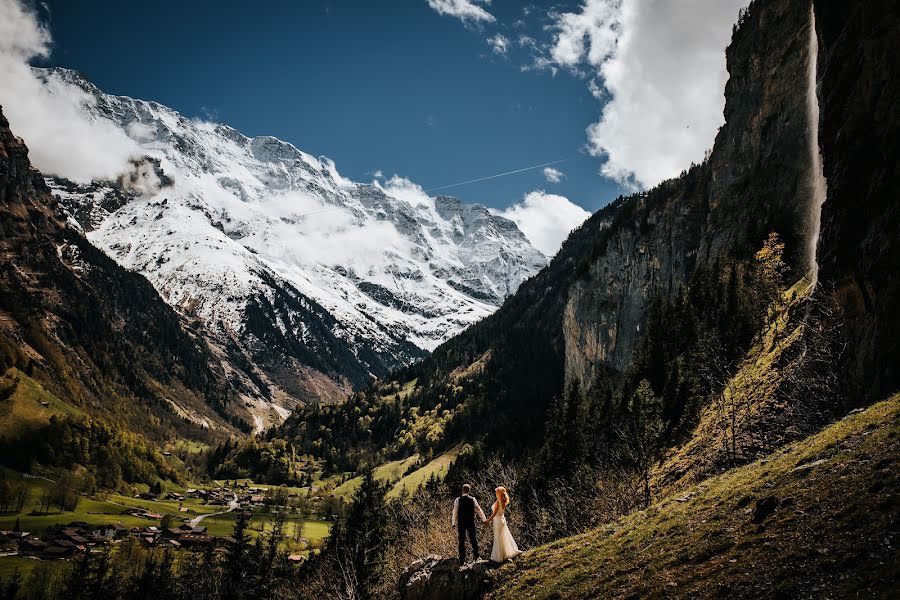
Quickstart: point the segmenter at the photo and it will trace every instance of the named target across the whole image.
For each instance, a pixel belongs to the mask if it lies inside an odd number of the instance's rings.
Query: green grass
[[[179,502],[171,500],[144,500],[118,494],[111,494],[107,496],[108,501],[127,507],[140,508],[149,510],[179,518],[187,518],[201,514],[206,514],[223,510],[221,506],[208,505],[197,499],[191,498],[187,498],[181,503],[181,507],[188,508],[188,512],[179,512]]]
[[[647,509],[595,530],[534,549],[495,573],[496,586],[487,598],[570,599],[660,597],[888,597],[900,582],[900,561],[890,538],[900,516],[900,395],[851,415],[806,439],[778,450],[768,457],[710,479],[683,492],[664,498]],[[781,502],[770,516],[756,523],[753,513],[757,500],[773,495]]]
[[[81,410],[62,401],[36,381],[24,373],[15,368],[10,368],[1,376],[5,379],[17,381],[16,389],[9,398],[0,403],[0,429],[6,437],[11,438],[17,437],[26,431],[47,423],[52,415],[64,415],[79,416],[84,414]],[[48,406],[41,405],[44,401]]]
[[[29,514],[38,510],[38,502],[41,495],[52,483],[42,479],[26,478],[22,474],[4,469],[5,476],[24,480],[29,488],[29,498],[23,511],[18,514],[0,514],[0,529],[12,529],[18,520],[20,529],[41,535],[49,528],[68,524],[74,521],[83,521],[91,525],[121,524],[127,527],[159,525],[159,522],[123,514],[128,507],[145,509],[172,516],[174,526],[199,514],[208,514],[226,510],[224,506],[206,505],[195,499],[186,499],[182,506],[189,508],[188,512],[182,513],[178,511],[178,503],[174,501],[149,501],[111,493],[103,499],[85,497],[80,500],[76,510],[60,512],[54,509],[48,514]],[[313,544],[321,542],[329,533],[330,523],[297,514],[287,514],[284,533],[289,537],[283,544],[284,548],[293,551],[306,547],[294,542],[296,527],[300,528],[300,537]],[[208,534],[216,536],[230,536],[233,531],[235,516],[232,512],[205,518],[201,523],[208,528]],[[252,516],[247,533],[254,537],[265,531],[270,531],[274,520],[274,514],[257,511]],[[13,563],[0,556],[0,563],[11,570]]]
[[[197,454],[205,450],[209,449],[210,445],[193,440],[179,439],[170,445],[173,451],[184,451],[190,454]]]
[[[737,409],[737,453],[744,463],[755,455],[745,456],[745,452],[758,452],[753,440],[764,439],[774,447],[785,443],[784,434],[785,425],[777,420],[785,411],[778,392],[787,370],[784,366],[787,357],[798,352],[794,346],[803,339],[804,319],[797,316],[807,310],[803,303],[808,294],[810,283],[808,279],[802,279],[782,294],[782,300],[771,313],[769,321],[760,338],[747,353],[731,380],[728,391],[732,403]],[[675,491],[703,480],[729,466],[729,458],[725,449],[725,433],[721,427],[723,416],[716,411],[715,403],[709,402],[701,409],[698,422],[688,442],[672,450],[654,476],[656,489]]]
[[[441,479],[447,472],[451,463],[456,459],[463,446],[461,444],[442,454],[420,468],[406,476],[401,478],[387,494],[388,498],[399,497],[405,489],[407,493],[411,493],[423,485],[433,476]]]
[[[0,556],[0,575],[5,583],[17,568],[21,574],[23,587],[31,572],[36,566],[40,564],[40,561],[23,557],[15,556]]]
[[[419,458],[418,453],[406,458],[388,462],[374,469],[374,475],[376,479],[383,482],[392,484],[399,480],[408,469],[417,462]],[[351,497],[362,482],[362,476],[358,476],[348,480],[334,489],[333,494],[338,497],[348,499]]]
[[[152,525],[153,521],[123,514],[126,508],[110,501],[86,497],[81,498],[75,511],[59,511],[54,508],[47,514],[31,514],[39,511],[39,498],[52,484],[46,480],[35,478],[28,478],[19,473],[4,469],[4,476],[12,478],[17,478],[26,482],[29,491],[27,500],[22,512],[18,514],[0,513],[0,529],[12,529],[18,520],[21,530],[40,534],[50,527],[67,524],[73,521],[83,521],[93,525],[113,524],[120,523],[128,527]]]
[[[294,528],[299,526],[301,529],[300,536],[312,542],[320,541],[327,537],[330,529],[330,522],[312,519],[302,515],[288,514],[285,520],[285,532],[292,536],[294,532]],[[209,534],[216,536],[228,536],[232,534],[236,517],[235,513],[226,513],[205,518],[200,524],[206,526]],[[274,515],[255,511],[248,525],[248,534],[255,538],[262,533],[271,530],[274,520]]]

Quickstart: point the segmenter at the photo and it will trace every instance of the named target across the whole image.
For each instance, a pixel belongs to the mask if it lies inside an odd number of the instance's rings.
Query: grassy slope
[[[785,373],[784,359],[802,339],[804,324],[797,314],[803,310],[803,302],[809,291],[809,280],[803,279],[783,293],[781,303],[771,315],[771,320],[760,338],[747,353],[732,381],[731,392],[736,397],[732,400],[738,408],[738,436],[739,452],[744,462],[768,453],[760,448],[773,448],[781,445],[778,441],[783,432],[765,431],[765,423],[783,411],[777,392]],[[655,475],[655,488],[673,491],[699,482],[727,468],[727,458],[724,451],[723,432],[720,427],[721,418],[710,402],[701,411],[699,421],[689,441],[671,451]]]
[[[433,475],[441,479],[447,472],[451,463],[456,459],[463,446],[461,444],[440,455],[425,465],[406,476],[401,478],[387,494],[387,498],[392,498],[399,497],[404,490],[411,493],[427,482],[429,478]]]
[[[441,478],[447,471],[450,465],[457,456],[463,446],[459,445],[440,455],[418,469],[405,476],[406,471],[418,461],[419,455],[415,454],[407,458],[388,462],[376,468],[374,474],[377,480],[393,485],[387,494],[387,498],[395,498],[400,496],[403,489],[412,492],[427,481],[433,475]],[[361,475],[348,480],[334,489],[332,493],[339,498],[350,499],[363,480]]]
[[[900,396],[895,396],[858,414],[851,415],[801,442],[786,447],[763,459],[713,478],[688,490],[689,494],[673,494],[644,511],[590,532],[534,549],[498,572],[498,585],[489,598],[770,597],[780,594],[786,597],[889,597],[900,585],[900,558],[894,538],[900,513],[898,475],[900,456]],[[762,523],[754,523],[753,510],[757,499],[773,495],[785,501]]]
[[[415,454],[407,458],[393,461],[391,461],[375,468],[374,473],[375,478],[380,481],[393,484],[400,479],[409,468],[417,462],[419,458],[419,454]],[[348,480],[336,488],[332,493],[336,496],[344,498],[350,498],[362,482],[362,476],[358,476]]]
[[[6,380],[15,382],[15,389],[10,397],[0,402],[0,432],[10,438],[17,437],[23,432],[47,423],[51,415],[84,415],[82,411],[62,401],[36,381],[21,371],[15,368],[10,368],[1,376]],[[43,406],[40,402],[46,402],[49,406]]]

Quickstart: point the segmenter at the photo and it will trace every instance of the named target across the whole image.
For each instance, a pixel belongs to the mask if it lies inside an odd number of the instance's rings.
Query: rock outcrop
[[[490,571],[499,566],[495,563],[485,560],[478,560],[461,566],[458,559],[431,555],[410,564],[403,572],[400,579],[398,589],[401,600],[475,600],[482,597],[489,588],[491,583]]]

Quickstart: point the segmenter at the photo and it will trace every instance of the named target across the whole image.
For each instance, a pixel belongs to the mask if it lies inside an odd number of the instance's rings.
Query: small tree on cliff
[[[789,268],[783,260],[785,245],[778,233],[773,231],[769,235],[756,255],[756,269],[762,294],[767,304],[771,304],[778,299],[778,295],[783,284],[784,277]]]
[[[663,424],[661,399],[657,397],[648,381],[645,379],[640,381],[636,390],[628,400],[624,417],[618,431],[622,443],[621,448],[627,463],[634,469],[640,480],[643,490],[643,502],[648,506],[652,498],[650,482],[651,470],[661,456]]]

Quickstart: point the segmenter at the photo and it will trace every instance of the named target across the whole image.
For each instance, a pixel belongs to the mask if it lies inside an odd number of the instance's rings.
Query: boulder
[[[457,558],[447,558],[437,555],[431,555],[411,563],[401,574],[398,587],[400,600],[473,600],[481,598],[491,585],[490,571],[500,566],[487,560],[478,560],[461,565]]]

